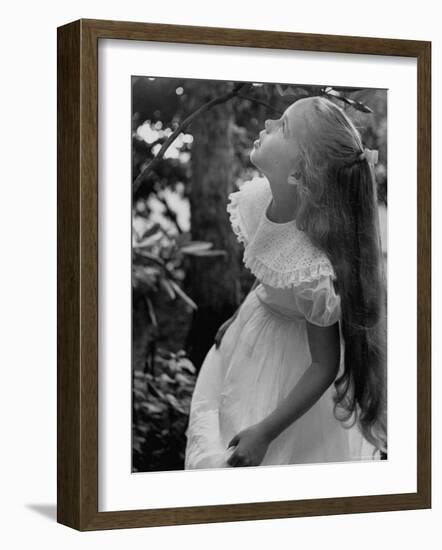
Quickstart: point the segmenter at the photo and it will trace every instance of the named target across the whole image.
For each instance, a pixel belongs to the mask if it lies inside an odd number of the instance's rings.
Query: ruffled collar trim
[[[264,177],[257,177],[244,183],[238,191],[229,194],[227,208],[231,225],[238,241],[244,244],[243,263],[256,276],[259,281],[276,288],[295,286],[303,282],[316,280],[324,276],[329,276],[334,280],[336,276],[332,265],[325,253],[314,246],[311,242],[306,233],[298,229],[295,221],[280,223],[274,222],[268,219],[267,212],[272,199],[272,195],[268,179]]]

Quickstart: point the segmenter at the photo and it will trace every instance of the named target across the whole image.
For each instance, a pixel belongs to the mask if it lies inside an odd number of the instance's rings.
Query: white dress
[[[243,261],[261,283],[244,300],[234,321],[227,330],[218,349],[213,345],[206,356],[198,376],[191,403],[185,458],[185,469],[230,467],[226,462],[234,448],[226,448],[233,436],[243,429],[257,423],[272,412],[291,390],[311,363],[311,358],[305,320],[320,326],[332,325],[340,320],[340,297],[335,293],[332,281],[336,278],[332,264],[324,253],[313,246],[307,235],[296,227],[295,222],[278,223],[268,220],[267,213],[272,197],[268,180],[264,177],[245,182],[238,191],[230,194],[227,208],[233,229],[239,241],[244,244]],[[380,459],[380,455],[372,445],[362,437],[357,425],[347,429],[334,415],[332,397],[335,391],[333,383],[315,404],[302,416],[282,432],[271,442],[260,466],[270,465]],[[343,367],[344,344],[341,336],[341,362],[339,375]]]

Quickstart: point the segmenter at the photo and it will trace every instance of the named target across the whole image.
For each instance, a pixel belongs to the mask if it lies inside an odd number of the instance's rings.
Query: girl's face
[[[287,108],[281,117],[276,120],[265,120],[265,129],[259,134],[259,138],[254,143],[250,156],[251,162],[267,176],[275,181],[287,182],[288,177],[296,168],[297,160],[299,151],[298,140],[305,128],[304,117],[309,103],[304,100],[299,100]]]

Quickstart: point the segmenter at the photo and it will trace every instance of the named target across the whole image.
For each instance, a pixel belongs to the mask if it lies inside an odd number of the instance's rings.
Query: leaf
[[[133,248],[137,250],[140,249],[144,248],[148,248],[150,247],[161,239],[163,238],[163,234],[160,232],[156,232],[156,233],[147,237],[140,241],[136,242],[133,246]]]
[[[160,272],[158,268],[154,268],[147,266],[143,266],[135,265],[132,272],[133,278],[136,282],[142,282],[148,285],[153,285],[155,282]]]
[[[367,113],[373,113],[372,109],[360,102],[346,97],[342,97],[341,99],[346,103],[350,105],[355,109],[362,112]]]
[[[362,103],[356,100],[350,98],[344,95],[340,92],[332,88],[327,87],[324,92],[325,94],[340,100],[350,105],[355,109],[362,112],[369,113],[373,112],[369,107]]]
[[[187,244],[182,246],[180,249],[181,252],[187,254],[194,253],[212,248],[213,244],[209,242],[201,241],[191,241],[191,242]]]
[[[179,295],[181,299],[187,303],[191,308],[195,310],[199,308],[198,307],[196,303],[173,281],[171,279],[169,282],[170,284],[173,288],[177,295]]]
[[[169,393],[170,394],[166,394],[166,399],[173,408],[179,412],[186,414],[186,413],[184,410],[173,395]]]
[[[177,373],[175,377],[176,382],[180,385],[183,386],[190,384],[193,380],[188,375],[180,373]]]
[[[134,388],[133,392],[135,396],[139,399],[143,399],[145,398],[145,394],[144,391],[139,390],[135,389]]]
[[[158,256],[148,252],[144,250],[138,250],[134,251],[134,256],[137,256],[150,260],[155,263],[160,265],[161,267],[165,268],[165,262]]]
[[[158,324],[153,305],[150,299],[146,296],[145,297],[146,303],[148,310],[149,316],[154,327],[158,327]]]
[[[159,414],[163,412],[162,406],[161,408],[160,406],[147,402],[146,402],[141,405],[143,409],[147,410],[148,413],[153,414]]]
[[[330,90],[334,89],[341,92],[351,93],[363,90],[366,88],[353,87],[339,86],[327,86],[325,90],[326,93]]]
[[[184,369],[187,370],[193,374],[196,373],[196,369],[192,362],[187,358],[180,358],[179,361],[179,366]]]
[[[163,278],[160,281],[161,286],[165,289],[169,296],[172,300],[176,298],[176,295],[174,291],[174,285],[177,286],[173,281]]]
[[[171,384],[175,384],[175,380],[168,375],[169,374],[163,373],[162,373],[160,377],[160,380],[165,383]]]
[[[157,222],[150,227],[145,230],[141,236],[141,239],[144,239],[152,235],[158,231],[163,231],[160,224]]]
[[[167,362],[167,366],[170,372],[174,375],[178,369],[178,364],[176,360],[175,359],[171,359]]]

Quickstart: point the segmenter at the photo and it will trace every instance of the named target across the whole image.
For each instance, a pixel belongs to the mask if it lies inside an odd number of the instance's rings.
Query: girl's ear
[[[298,153],[295,158],[293,163],[291,166],[291,170],[288,179],[288,184],[293,185],[300,185],[302,182],[302,163],[300,155]]]
[[[287,182],[291,185],[300,185],[301,183],[301,174],[299,171],[295,171],[295,172],[289,175]]]

